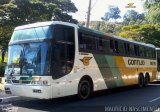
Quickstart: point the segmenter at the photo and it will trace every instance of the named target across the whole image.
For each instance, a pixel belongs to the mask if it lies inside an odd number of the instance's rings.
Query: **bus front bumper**
[[[39,86],[35,85],[37,86],[33,85],[17,85],[5,84],[4,90],[5,88],[5,93],[8,94],[19,96],[26,97],[35,98],[44,99],[48,99],[52,98],[51,86]]]

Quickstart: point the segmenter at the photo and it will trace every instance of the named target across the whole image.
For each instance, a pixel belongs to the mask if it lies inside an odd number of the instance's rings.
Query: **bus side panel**
[[[117,65],[118,65],[121,72],[122,77],[125,84],[126,85],[130,85],[139,83],[138,82],[138,77],[141,72],[144,76],[148,73],[150,76],[150,81],[152,81],[156,79],[156,68],[157,70],[156,66],[157,62],[156,64],[156,60],[147,59],[133,58],[124,57],[116,56],[115,59],[117,63]],[[153,65],[150,63],[154,63]]]
[[[132,67],[127,67],[126,64],[128,63],[125,63],[124,58],[125,57],[120,56],[116,56],[113,58],[115,58],[117,65],[119,69],[120,73],[119,76],[120,74],[124,83],[124,85],[128,85],[137,84],[138,82],[137,67],[136,68]]]
[[[95,54],[94,57],[95,60],[97,65],[98,65],[98,68],[100,72],[100,74],[103,78],[107,87],[108,88],[112,88],[122,86],[124,85],[121,77],[120,72],[118,68],[114,58],[113,56],[101,55]]]

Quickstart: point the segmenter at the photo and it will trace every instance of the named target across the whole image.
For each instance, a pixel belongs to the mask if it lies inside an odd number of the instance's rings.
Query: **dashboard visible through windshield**
[[[50,68],[46,66],[49,66],[49,58],[47,61],[48,44],[45,42],[41,43],[28,43],[16,45],[10,45],[9,48],[9,54],[7,70],[7,74],[12,75],[41,75],[45,74],[45,69]]]

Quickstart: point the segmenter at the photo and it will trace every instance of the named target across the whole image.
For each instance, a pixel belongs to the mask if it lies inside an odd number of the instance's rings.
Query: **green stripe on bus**
[[[106,59],[108,63],[109,67],[111,70],[113,76],[118,78],[115,79],[115,81],[118,87],[119,86],[123,86],[124,84],[122,80],[121,74],[115,60],[113,56],[105,56]]]
[[[115,83],[114,75],[113,77],[112,72],[104,55],[94,55],[94,57],[96,61],[100,71],[105,81],[107,88],[112,88],[117,86],[116,81]]]
[[[32,77],[20,77],[20,80],[32,80]]]

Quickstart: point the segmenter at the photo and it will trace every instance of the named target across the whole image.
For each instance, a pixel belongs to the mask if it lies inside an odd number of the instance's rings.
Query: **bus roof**
[[[15,30],[19,30],[31,28],[39,27],[43,26],[47,26],[57,24],[61,24],[69,26],[77,27],[77,25],[72,23],[65,22],[59,21],[48,21],[46,22],[38,22],[30,24],[19,26],[14,29]]]
[[[150,47],[154,47],[155,49],[155,46],[151,44],[147,44],[143,43],[130,40],[120,37],[113,35],[111,35],[106,33],[100,32],[102,31],[94,30],[89,28],[83,27],[85,26],[78,25],[71,23],[59,21],[48,21],[46,22],[40,22],[29,24],[16,27],[14,30],[19,30],[31,28],[43,26],[46,26],[58,24],[63,24],[64,25],[76,27],[82,30],[86,31],[99,35],[103,36],[107,36],[115,39],[129,42],[136,44],[138,44]]]
[[[156,50],[160,50],[160,48],[156,48]]]

